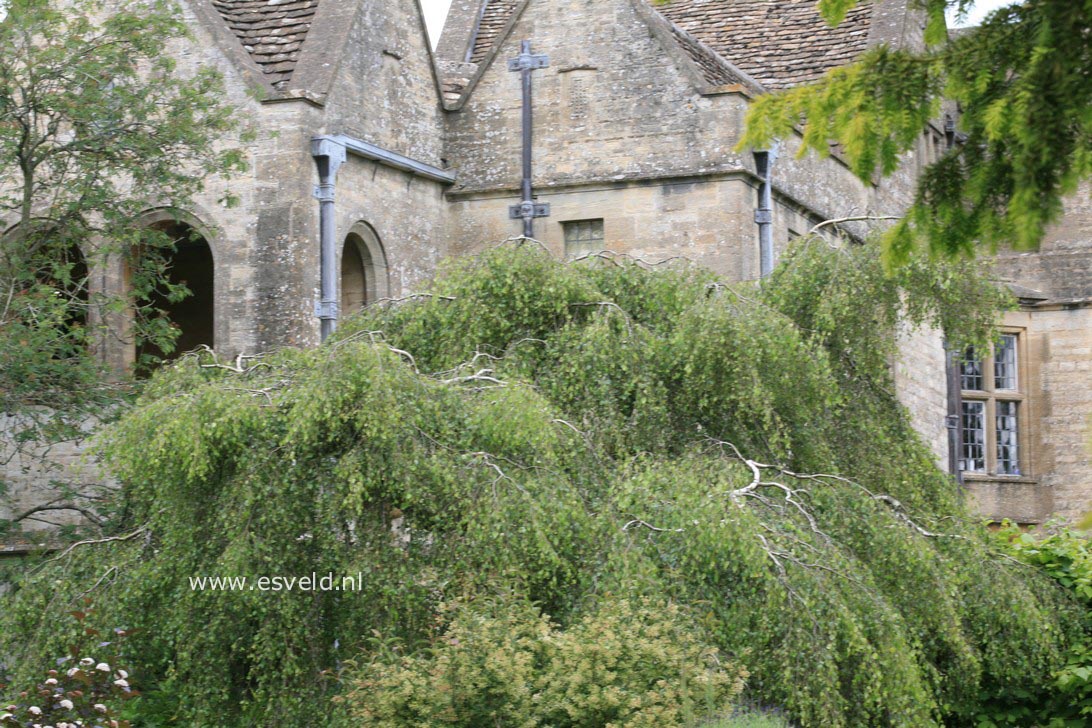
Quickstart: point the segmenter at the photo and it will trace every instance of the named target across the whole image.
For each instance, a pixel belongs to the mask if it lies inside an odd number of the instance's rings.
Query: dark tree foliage
[[[241,170],[241,154],[229,144],[239,136],[235,109],[224,103],[220,75],[208,69],[186,76],[163,47],[189,35],[178,7],[167,0],[144,0],[112,6],[98,0],[9,0],[0,28],[0,233],[0,411],[7,413],[38,407],[69,407],[88,399],[90,410],[100,406],[101,364],[91,353],[96,344],[126,336],[148,339],[169,348],[175,334],[167,322],[140,304],[155,290],[175,300],[188,294],[183,286],[171,286],[166,275],[167,255],[175,242],[160,231],[137,224],[138,215],[152,207],[184,208],[210,176]],[[126,260],[129,290],[117,296],[90,289],[89,274],[101,275],[109,258]],[[135,315],[135,331],[119,331],[117,321],[127,311]]]
[[[952,255],[1009,246],[1022,250],[1037,249],[1047,226],[1061,215],[1063,199],[1092,174],[1092,0],[1026,0],[995,11],[978,27],[949,40],[945,28],[945,12],[950,9],[964,10],[974,4],[971,0],[917,0],[927,19],[923,49],[878,47],[868,52],[854,65],[833,70],[815,84],[759,98],[751,109],[742,146],[764,147],[776,138],[790,138],[804,118],[802,151],[830,154],[830,140],[837,141],[855,173],[866,181],[878,172],[888,175],[898,167],[901,154],[915,147],[928,121],[939,117],[944,99],[959,104],[958,125],[966,139],[924,170],[912,209],[883,239],[889,262],[905,261],[914,246]],[[826,19],[836,25],[859,0],[822,0],[817,4]]]
[[[984,341],[1002,295],[966,265],[915,263],[888,280],[873,245],[839,251],[813,238],[799,244],[762,286],[727,287],[703,270],[686,267],[650,270],[618,258],[558,264],[529,243],[452,263],[428,294],[373,306],[345,324],[334,341],[317,350],[289,350],[229,366],[204,355],[187,357],[155,376],[140,404],[109,434],[104,453],[126,490],[113,541],[77,546],[31,570],[3,600],[0,648],[29,677],[67,648],[66,613],[75,598],[95,600],[94,626],[132,630],[127,650],[144,722],[169,717],[194,725],[357,725],[331,696],[345,692],[345,661],[427,646],[444,631],[445,604],[513,592],[569,630],[611,598],[678,604],[692,623],[694,644],[710,644],[749,672],[748,699],[785,708],[802,726],[970,725],[991,701],[1020,692],[1046,705],[1070,646],[1081,636],[1079,605],[1034,569],[1001,554],[962,505],[960,493],[913,431],[891,388],[892,333],[901,311],[913,321],[944,325],[957,341]],[[363,575],[362,591],[194,590],[193,577],[309,575]]]

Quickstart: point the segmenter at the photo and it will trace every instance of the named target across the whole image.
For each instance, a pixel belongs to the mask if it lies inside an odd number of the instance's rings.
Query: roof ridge
[[[311,27],[320,0],[210,0],[218,14],[242,45],[274,89],[281,91],[287,87],[298,62],[301,48]]]

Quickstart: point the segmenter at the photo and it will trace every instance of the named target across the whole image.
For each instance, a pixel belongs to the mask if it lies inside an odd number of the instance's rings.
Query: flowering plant
[[[117,717],[117,704],[139,694],[129,685],[129,673],[116,665],[116,641],[98,642],[99,659],[89,654],[80,656],[81,649],[73,648],[72,654],[58,660],[56,669],[49,669],[44,679],[32,689],[20,692],[15,702],[0,706],[0,728],[130,728],[130,722]],[[90,638],[101,637],[97,629],[86,628],[83,633]],[[72,612],[77,620],[83,622],[90,610]],[[130,633],[116,628],[113,635],[119,640]]]

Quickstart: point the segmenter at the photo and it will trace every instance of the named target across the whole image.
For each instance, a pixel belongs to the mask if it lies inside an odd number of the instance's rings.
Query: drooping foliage
[[[0,649],[30,674],[66,648],[62,614],[76,598],[93,597],[100,626],[139,630],[128,641],[145,722],[164,715],[201,725],[355,725],[351,702],[324,699],[342,692],[347,659],[367,662],[382,648],[410,655],[449,634],[444,605],[513,591],[567,631],[614,599],[676,602],[692,615],[695,637],[749,670],[748,700],[782,707],[805,726],[920,726],[969,723],[991,697],[1019,690],[1046,697],[1071,643],[1080,637],[1079,607],[1051,582],[1020,562],[1002,556],[964,511],[959,492],[914,432],[893,393],[890,367],[900,310],[914,323],[943,325],[956,342],[983,342],[1002,296],[968,265],[920,262],[886,279],[875,246],[838,250],[811,238],[798,244],[762,286],[726,287],[708,272],[686,267],[652,270],[616,258],[561,265],[527,242],[450,264],[427,294],[371,307],[344,325],[335,340],[317,350],[289,350],[227,366],[206,355],[185,358],[152,380],[141,403],[111,433],[103,451],[125,490],[115,541],[73,548],[29,574],[3,602]],[[256,588],[258,577],[310,575],[361,576],[359,588],[331,592]],[[202,577],[249,577],[241,589],[194,588]]]
[[[1088,81],[1092,65],[1092,3],[1088,0],[1023,0],[993,11],[979,27],[949,39],[945,29],[945,11],[967,11],[972,0],[919,0],[910,6],[922,10],[926,21],[923,45],[879,46],[865,53],[856,64],[833,70],[816,83],[759,98],[751,109],[741,146],[761,147],[795,135],[794,127],[806,118],[801,149],[828,156],[831,140],[836,140],[854,172],[864,180],[896,171],[902,154],[915,148],[928,122],[940,117],[945,99],[958,107],[959,142],[923,171],[913,206],[883,239],[890,262],[903,262],[919,244],[936,252],[961,253],[1010,245],[1018,249],[1037,249],[1046,227],[1061,214],[1063,197],[1076,191],[1079,182],[1092,178],[1092,85]],[[838,23],[859,0],[821,0],[817,6],[830,23]]]

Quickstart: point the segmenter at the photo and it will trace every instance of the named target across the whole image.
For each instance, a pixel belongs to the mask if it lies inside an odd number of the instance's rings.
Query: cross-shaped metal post
[[[549,216],[549,204],[535,203],[533,199],[532,182],[532,132],[533,128],[532,105],[532,70],[547,67],[549,62],[547,55],[532,55],[530,41],[524,40],[521,44],[521,54],[516,58],[508,61],[508,71],[521,72],[522,90],[522,170],[521,203],[510,207],[510,219],[523,219],[523,236],[530,238],[534,236],[533,221],[535,217]]]

